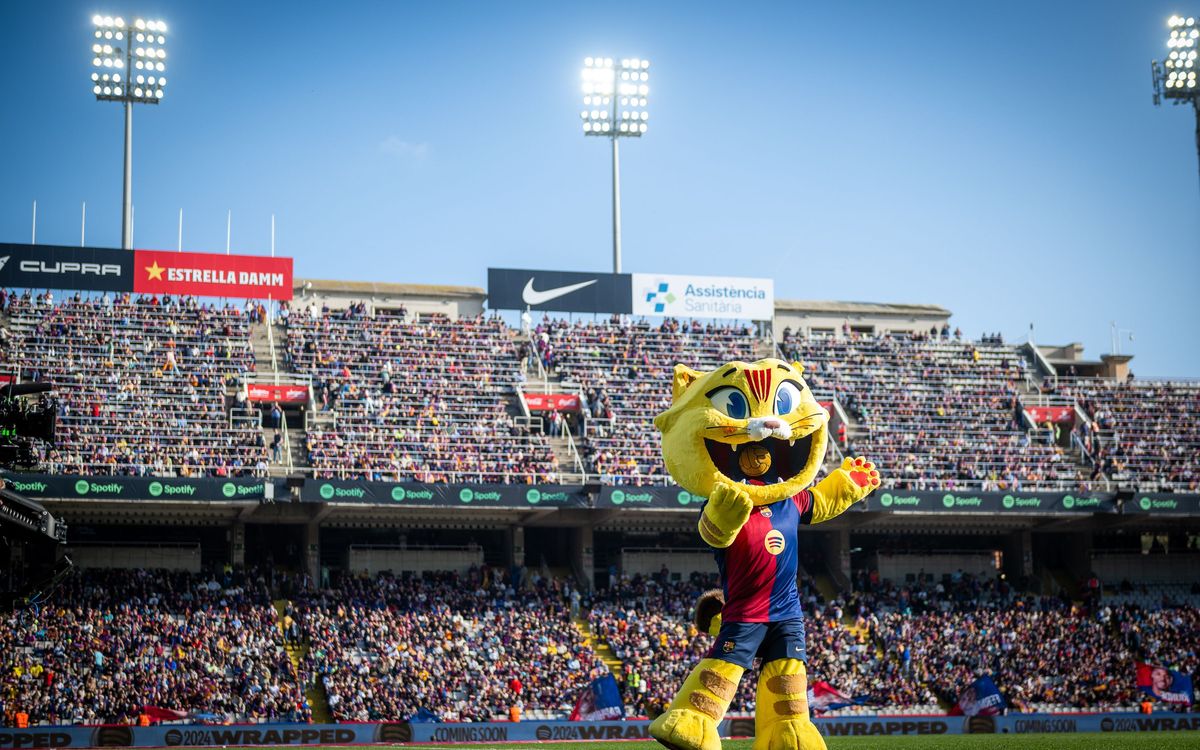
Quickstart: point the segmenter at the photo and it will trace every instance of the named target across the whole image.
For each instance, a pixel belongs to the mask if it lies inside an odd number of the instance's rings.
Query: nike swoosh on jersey
[[[542,291],[534,290],[534,277],[530,277],[522,292],[522,300],[528,305],[539,305],[596,283],[596,279],[575,284]]]

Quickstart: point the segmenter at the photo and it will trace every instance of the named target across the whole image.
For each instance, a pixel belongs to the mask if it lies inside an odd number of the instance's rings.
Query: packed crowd
[[[73,474],[183,476],[265,476],[268,455],[255,417],[235,420],[227,408],[226,388],[255,369],[246,313],[238,307],[201,304],[194,298],[118,295],[74,296],[57,301],[51,292],[25,293],[0,292],[0,308],[9,318],[0,340],[0,370],[24,380],[54,383],[60,403],[56,446],[43,457],[46,472]]]
[[[464,575],[339,577],[332,587],[296,602],[299,630],[309,642],[308,670],[324,685],[334,718],[339,721],[370,721],[403,719],[423,710],[447,721],[483,721],[509,718],[513,709],[569,711],[582,686],[587,684],[598,664],[595,654],[571,622],[572,589],[561,581],[532,576],[525,578],[477,568]]]
[[[310,424],[307,434],[308,460],[318,478],[393,481],[513,483],[556,482],[558,463],[545,438],[519,423],[507,412],[520,371],[509,329],[499,319],[449,319],[439,315],[411,321],[406,314],[369,314],[364,304],[342,310],[317,309],[291,310],[283,318],[286,329],[286,357],[290,367],[312,376],[318,409],[332,415],[332,423],[318,420]]]
[[[585,394],[584,407],[589,427],[582,446],[588,469],[607,484],[642,484],[663,483],[667,479],[653,417],[670,405],[673,367],[681,362],[697,369],[711,368],[733,359],[754,361],[758,342],[750,328],[668,319],[656,324],[624,318],[597,323],[545,319],[532,331],[538,355],[546,369],[557,374],[565,381],[579,384]]]
[[[809,681],[828,681],[836,690],[863,701],[863,707],[841,710],[892,713],[938,713],[954,703],[960,691],[978,676],[991,675],[1015,711],[1134,709],[1141,698],[1134,683],[1134,663],[1139,660],[1166,665],[1190,675],[1200,671],[1200,609],[1187,604],[1150,611],[1138,606],[1096,602],[1084,609],[1063,598],[1020,595],[1001,578],[986,579],[961,573],[939,582],[928,576],[900,585],[863,571],[848,598],[824,602],[811,587],[801,588],[806,616]],[[696,631],[687,616],[690,603],[714,581],[694,576],[688,581],[663,584],[658,578],[636,578],[599,594],[590,614],[591,629],[623,659],[626,702],[636,713],[652,715],[666,705],[698,659],[705,655],[713,639]],[[753,711],[756,675],[753,670],[744,677],[730,711]]]
[[[373,312],[360,302],[343,310],[283,305],[277,319],[285,331],[286,367],[312,376],[319,417],[308,424],[308,459],[318,478],[503,483],[554,482],[563,473],[542,432],[511,413],[515,389],[533,358],[550,373],[581,387],[584,430],[579,442],[587,471],[610,485],[667,482],[652,417],[670,404],[671,367],[682,361],[700,369],[765,353],[750,328],[668,319],[656,324],[624,318],[588,323],[544,318],[524,339],[498,319],[410,318],[404,310]],[[1200,384],[1064,378],[1052,387],[1056,395],[1073,399],[1088,417],[1058,443],[1027,427],[1017,394],[1027,366],[1023,357],[997,335],[971,343],[947,326],[927,334],[859,334],[847,328],[837,337],[782,331],[781,354],[805,363],[807,380],[821,400],[836,398],[858,425],[833,436],[841,452],[870,455],[890,487],[909,489],[1019,490],[1130,487],[1150,491],[1200,492]],[[57,447],[46,453],[43,469],[57,473],[175,476],[263,476],[272,450],[265,444],[256,410],[230,409],[232,385],[256,369],[248,327],[267,318],[263,305],[203,305],[194,298],[97,294],[56,299],[53,293],[0,291],[0,308],[9,318],[0,335],[0,368],[29,380],[53,382],[61,401]],[[1089,455],[1093,469],[1080,469],[1066,452],[1067,444]],[[560,429],[578,429],[574,417]]]
[[[1054,388],[1056,393],[1073,396],[1091,420],[1085,446],[1100,474],[1118,487],[1150,491],[1198,492],[1200,486],[1200,383],[1190,382],[1127,381],[1120,382],[1091,379],[1063,380]]]
[[[629,715],[655,715],[664,708],[713,640],[691,623],[690,611],[698,595],[715,585],[714,577],[633,576],[591,594],[526,571],[478,568],[461,575],[334,574],[326,586],[234,572],[199,574],[133,571],[91,571],[73,576],[54,594],[54,604],[7,616],[0,631],[0,716],[10,727],[21,712],[34,724],[131,723],[151,707],[171,711],[190,721],[310,721],[312,714],[303,693],[308,686],[321,687],[336,721],[400,720],[419,714],[445,721],[477,721],[568,714],[587,682],[607,670],[594,649],[607,645],[621,662],[618,678]],[[939,713],[977,676],[991,675],[1015,711],[1129,709],[1138,703],[1133,664],[1142,660],[1194,675],[1200,672],[1200,610],[1189,602],[1154,609],[1096,599],[1084,608],[1064,598],[1021,595],[1002,581],[961,574],[937,581],[924,575],[900,585],[864,571],[855,577],[855,593],[827,602],[806,582],[800,587],[807,627],[808,675],[863,703],[842,711]],[[753,712],[757,669],[745,674],[730,711]],[[293,597],[281,615],[270,605],[271,585]],[[293,668],[284,642],[306,645],[306,659]],[[571,620],[585,616],[595,639],[590,644]]]
[[[626,705],[637,715],[654,715],[664,709],[698,661],[706,656],[714,641],[710,635],[696,631],[689,612],[700,594],[718,585],[715,576],[694,575],[685,581],[667,581],[665,577],[635,577],[596,594],[589,617],[590,626],[599,641],[610,646],[623,663],[623,674],[618,676],[625,692]],[[848,694],[868,696],[877,704],[889,706],[893,710],[912,709],[917,693],[898,690],[892,680],[880,681],[888,673],[890,664],[878,656],[864,622],[847,625],[842,601],[825,602],[807,579],[801,579],[800,594],[806,618],[808,669],[809,681],[826,680]],[[754,712],[757,669],[744,675],[730,709],[734,713]]]
[[[0,715],[6,725],[13,727],[17,713],[27,714],[30,724],[71,724],[135,723],[147,706],[177,712],[196,721],[309,721],[312,714],[300,688],[300,681],[282,645],[282,637],[263,577],[238,574],[195,575],[186,573],[98,570],[73,575],[54,592],[51,603],[5,616],[0,627]]]
[[[831,389],[859,427],[847,436],[844,448],[847,454],[868,456],[877,464],[886,487],[906,489],[1030,490],[1036,488],[1077,488],[1088,480],[1060,446],[1034,439],[1023,427],[1017,384],[1024,376],[1025,361],[1014,348],[997,343],[971,343],[949,338],[948,330],[940,337],[904,334],[867,335],[848,331],[842,337],[816,336],[784,330],[781,347],[785,356],[803,362],[806,380],[815,388]]]

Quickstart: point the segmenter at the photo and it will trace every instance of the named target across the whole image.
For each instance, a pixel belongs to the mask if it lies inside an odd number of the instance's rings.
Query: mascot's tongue
[[[765,486],[765,482],[758,479],[747,479],[746,482],[751,485],[756,486]]]

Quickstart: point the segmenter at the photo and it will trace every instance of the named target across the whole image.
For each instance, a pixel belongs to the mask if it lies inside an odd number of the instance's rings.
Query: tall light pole
[[[115,101],[124,104],[124,166],[122,220],[122,248],[132,250],[132,105],[136,103],[157,104],[162,99],[167,81],[164,75],[166,54],[164,47],[167,27],[163,21],[149,21],[139,18],[127,24],[125,18],[96,15],[92,20],[95,27],[92,48],[92,90],[98,101]]]
[[[1200,45],[1200,22],[1194,17],[1185,17],[1176,15],[1168,19],[1170,34],[1166,44],[1170,50],[1165,61],[1152,60],[1152,75],[1154,90],[1153,102],[1157,107],[1165,97],[1177,105],[1191,105],[1194,110],[1196,119],[1196,143],[1198,159],[1200,159],[1200,85],[1197,80],[1200,63],[1198,52]]]
[[[636,58],[623,59],[615,63],[612,58],[587,57],[582,72],[583,110],[581,114],[584,135],[610,138],[612,154],[613,238],[613,272],[621,273],[620,190],[618,139],[624,137],[642,137],[648,130],[647,98],[649,91],[649,61]]]

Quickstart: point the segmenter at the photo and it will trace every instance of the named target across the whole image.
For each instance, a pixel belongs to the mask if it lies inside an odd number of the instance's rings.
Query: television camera
[[[6,562],[0,575],[0,612],[20,604],[37,604],[67,575],[71,567],[70,559],[58,551],[66,539],[67,527],[61,518],[56,518],[39,503],[14,491],[4,474],[16,470],[36,470],[40,465],[45,448],[54,445],[58,403],[53,394],[53,385],[46,383],[16,383],[12,381],[0,388],[0,561]]]

